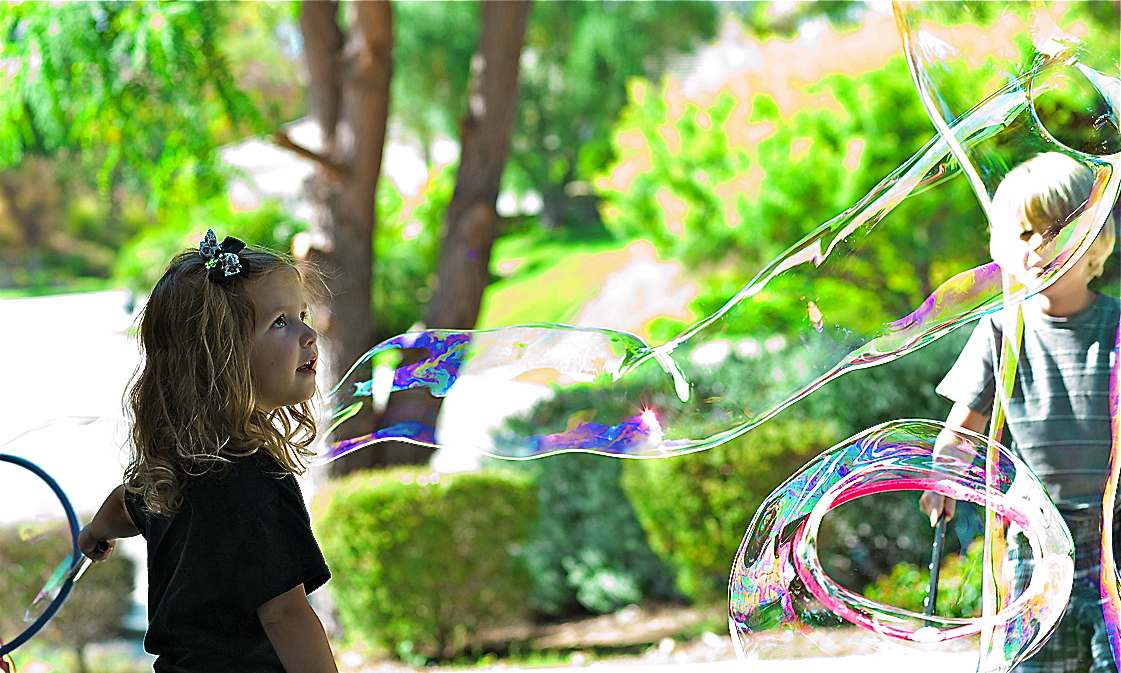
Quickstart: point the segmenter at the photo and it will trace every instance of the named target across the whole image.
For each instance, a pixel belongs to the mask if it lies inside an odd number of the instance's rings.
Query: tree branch
[[[299,156],[314,162],[320,166],[328,176],[337,181],[341,182],[345,181],[348,172],[346,167],[338,165],[327,158],[302,146],[297,144],[283,131],[277,131],[272,135],[273,140],[277,145],[294,153]]]

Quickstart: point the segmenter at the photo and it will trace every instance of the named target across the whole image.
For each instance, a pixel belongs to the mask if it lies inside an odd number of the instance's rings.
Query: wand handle
[[[934,617],[937,601],[938,583],[939,573],[943,552],[943,546],[947,517],[944,514],[940,515],[935,528],[931,562],[929,568],[930,581],[924,613],[926,617]],[[934,625],[928,620],[926,625],[931,626]]]

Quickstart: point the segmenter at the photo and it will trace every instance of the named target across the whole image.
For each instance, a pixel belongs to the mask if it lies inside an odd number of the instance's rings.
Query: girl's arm
[[[261,605],[257,611],[263,627],[269,640],[288,673],[338,673],[328,639],[321,622],[308,601],[304,588],[302,584]]]
[[[124,496],[124,485],[116,488],[108,497],[88,525],[83,528],[78,537],[78,545],[83,554],[95,561],[105,560],[113,553],[116,539],[138,535],[139,531],[126,510]]]

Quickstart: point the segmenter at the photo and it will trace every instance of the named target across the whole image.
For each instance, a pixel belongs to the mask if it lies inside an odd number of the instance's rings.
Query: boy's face
[[[1045,272],[1054,261],[1061,248],[1057,243],[1064,226],[1061,222],[1046,226],[1033,225],[1026,221],[1014,218],[1008,218],[993,223],[990,235],[990,252],[994,260],[1017,281],[1030,290],[1034,290],[1042,283]]]
[[[1065,225],[1058,223],[1043,227],[1022,221],[1008,221],[1001,223],[994,223],[990,234],[990,251],[993,259],[1017,281],[1033,293],[1050,277],[1045,273],[1055,261],[1062,248],[1062,233]],[[1040,294],[1056,299],[1083,292],[1092,278],[1089,268],[1089,256],[1084,254]]]

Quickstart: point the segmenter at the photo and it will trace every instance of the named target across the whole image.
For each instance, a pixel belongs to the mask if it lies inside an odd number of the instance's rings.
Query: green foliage
[[[849,372],[830,382],[783,413],[787,418],[828,419],[839,427],[844,438],[884,422],[902,418],[944,420],[951,404],[935,392],[935,388],[957,357],[972,329],[972,323],[900,359],[881,365]],[[902,559],[921,566],[928,561],[933,538],[928,518],[918,509],[918,492],[906,491],[860,498],[841,506],[824,518],[818,541],[819,556],[831,576],[843,586],[856,591],[888,572]]]
[[[819,0],[815,2],[802,2],[786,6],[779,10],[773,3],[753,2],[742,2],[728,3],[729,11],[739,16],[744,25],[757,39],[764,40],[776,36],[786,39],[794,38],[803,24],[820,17],[826,18],[833,28],[837,30],[851,27],[866,9],[865,3],[848,0]]]
[[[900,57],[888,61],[883,68],[852,77],[831,76],[805,87],[804,94],[830,103],[804,107],[785,119],[772,99],[756,93],[749,106],[724,92],[707,108],[681,98],[669,84],[656,87],[645,81],[632,82],[630,98],[614,134],[617,161],[608,167],[598,184],[605,226],[620,238],[646,237],[658,242],[660,250],[692,267],[705,266],[707,278],[691,308],[697,315],[709,315],[768,263],[807,234],[842,213],[919,149],[919,143],[933,134],[930,123],[915,92],[904,60]],[[965,181],[959,178],[912,196],[895,209],[865,241],[864,248],[845,263],[836,292],[850,292],[850,301],[834,301],[835,305],[863,307],[874,301],[889,314],[905,315],[948,277],[988,260],[983,217]],[[762,140],[744,140],[765,130]]]
[[[633,76],[657,77],[672,54],[687,51],[715,32],[716,10],[709,2],[608,2],[604,3],[544,2],[532,5],[521,62],[519,120],[513,136],[505,186],[519,192],[536,189],[546,200],[546,219],[557,225],[574,214],[567,211],[565,189],[569,182],[590,179],[611,158],[610,129],[626,100],[625,82]],[[480,20],[475,3],[446,2],[395,2],[395,28],[393,118],[427,149],[438,134],[459,137],[459,123],[465,113],[471,59],[476,51]]]
[[[534,6],[527,33],[521,77],[520,121],[513,140],[509,174],[511,186],[540,190],[546,205],[543,218],[553,225],[569,224],[570,217],[579,217],[579,211],[571,212],[564,188],[571,182],[589,180],[612,159],[611,128],[626,102],[626,81],[635,76],[658,77],[672,54],[686,52],[715,33],[716,8],[709,3],[681,2],[613,2],[605,3],[539,3]]]
[[[716,599],[726,590],[728,566],[760,502],[817,453],[864,429],[900,417],[944,419],[950,405],[933,391],[968,336],[968,327],[893,362],[846,373],[768,421],[729,442],[695,454],[655,461],[618,461],[594,456],[566,455],[531,462],[530,469],[541,468],[540,562],[532,544],[528,558],[545,590],[536,592],[538,610],[559,611],[575,602],[589,606],[574,595],[589,572],[570,573],[575,563],[586,563],[578,552],[590,537],[582,526],[607,528],[619,539],[615,544],[639,549],[642,537],[611,517],[631,516],[629,500],[643,525],[648,543],[672,569],[678,590],[700,603]],[[652,408],[674,409],[674,436],[701,437],[733,424],[726,412],[705,400],[778,400],[790,395],[774,374],[803,366],[801,346],[748,356],[732,353],[720,364],[706,369],[684,360],[683,373],[693,386],[690,406],[680,407],[672,390],[663,390],[664,374],[656,368],[636,370],[608,390],[597,386],[567,388],[535,406],[524,418],[508,421],[506,430],[524,436],[562,431],[575,418],[623,418],[639,399]],[[901,559],[918,561],[930,550],[930,527],[917,508],[917,494],[907,492],[895,500],[862,498],[828,515],[821,531],[821,555],[834,577],[858,589],[888,571]],[[599,473],[622,468],[623,493],[608,501],[597,491],[611,484],[616,475]],[[884,527],[867,525],[879,520],[892,522]],[[614,586],[643,586],[636,580]],[[640,579],[637,566],[628,572]]]
[[[218,193],[224,185],[213,147],[242,135],[267,129],[255,106],[232,77],[223,47],[222,30],[232,10],[224,3],[165,4],[94,2],[90,3],[28,3],[10,6],[0,17],[0,62],[10,63],[0,95],[0,127],[15,131],[0,135],[0,165],[17,165],[25,154],[83,148],[82,159],[96,162],[97,180],[102,194],[108,197],[111,186],[122,183],[149,194],[155,203]]]
[[[69,596],[54,617],[35,638],[35,642],[62,645],[77,653],[79,662],[83,661],[83,651],[88,644],[118,637],[121,631],[121,623],[130,608],[135,575],[135,564],[125,556],[117,554],[107,560],[93,565],[74,586]],[[9,640],[29,626],[22,618],[58,562],[68,558],[71,542],[68,531],[51,533],[49,529],[38,531],[39,537],[26,540],[19,525],[0,527],[0,632]]]
[[[113,259],[143,229],[182,228],[181,214],[215,198],[224,198],[228,169],[213,149],[248,135],[269,131],[301,112],[303,100],[293,57],[280,53],[280,35],[293,32],[291,11],[285,6],[241,3],[164,4],[91,2],[87,3],[25,3],[6,7],[0,15],[0,128],[0,182],[0,285],[65,288],[81,277],[109,278],[114,266],[129,267],[132,261]],[[146,231],[144,240],[174,236]],[[161,269],[167,259],[161,254],[153,266]]]
[[[438,1],[420,2],[398,2],[393,2],[394,24],[394,73],[391,95],[391,117],[400,122],[406,132],[417,139],[426,151],[440,134],[458,137],[457,124],[466,111],[467,94],[471,60],[477,48],[480,24],[478,3]]]
[[[620,485],[623,463],[615,458],[585,454],[567,454],[534,460],[527,468],[535,475],[538,503],[538,514],[530,541],[525,550],[525,560],[533,579],[531,605],[537,612],[551,616],[566,616],[583,611],[599,614],[609,613],[647,599],[666,599],[675,596],[672,579],[663,564],[651,550],[633,509]]]
[[[373,295],[373,309],[377,317],[378,341],[408,331],[423,315],[424,307],[430,296],[435,277],[444,215],[454,190],[456,164],[450,164],[436,171],[416,196],[403,196],[391,180],[384,178],[378,184],[377,215],[378,226],[375,235]]]
[[[717,602],[726,596],[729,570],[741,541],[755,512],[766,497],[806,462],[842,438],[835,424],[827,421],[791,420],[779,417],[719,446],[704,451],[661,460],[626,461],[623,473],[623,487],[638,512],[652,547],[674,568],[677,585],[686,596],[699,603]]]
[[[113,204],[107,204],[100,199],[79,168],[74,166],[75,156],[64,151],[53,157],[25,156],[18,168],[0,171],[0,287],[22,287],[42,291],[73,286],[78,278],[109,278],[117,250],[149,221],[141,200],[124,198]]]
[[[946,617],[969,618],[981,616],[982,580],[984,540],[978,539],[968,546],[966,552],[950,554],[945,557],[939,572],[937,614]],[[870,599],[918,613],[923,613],[929,582],[929,569],[911,563],[903,562],[893,567],[889,575],[881,577],[865,588],[863,594]]]
[[[888,363],[848,372],[826,384],[790,409],[789,414],[804,418],[828,418],[838,423],[844,435],[851,435],[884,422],[900,418],[945,419],[951,403],[936,393],[935,388],[958,356],[976,323],[969,323],[912,353]],[[860,404],[853,404],[853,400],[860,400]]]
[[[167,214],[164,227],[147,227],[122,247],[113,269],[113,279],[137,293],[146,295],[163,274],[173,256],[186,249],[196,248],[207,228],[214,229],[217,237],[232,236],[242,239],[251,247],[262,247],[286,253],[290,251],[292,236],[307,229],[305,223],[292,217],[285,207],[276,202],[266,202],[253,211],[234,211],[226,198],[219,197],[179,211]]]
[[[317,498],[315,526],[318,538],[335,573],[330,588],[348,637],[383,646],[405,659],[446,657],[471,645],[479,629],[510,623],[523,615],[530,590],[528,578],[518,559],[536,512],[532,484],[521,474],[493,471],[452,475],[429,474],[412,469],[358,472],[336,482]]]

